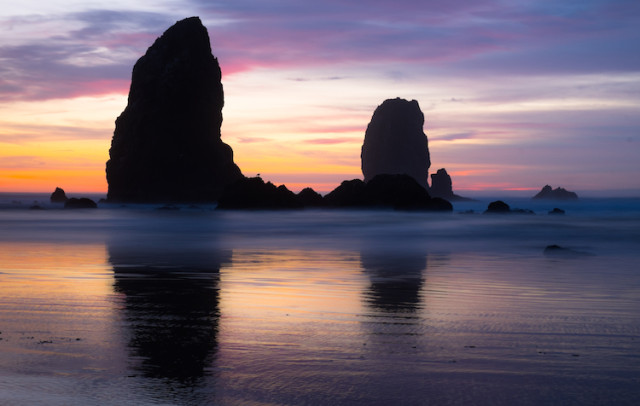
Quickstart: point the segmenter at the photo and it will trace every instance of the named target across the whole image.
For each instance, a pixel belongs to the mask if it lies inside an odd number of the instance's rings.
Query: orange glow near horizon
[[[86,140],[30,141],[19,145],[15,144],[0,143],[0,192],[51,192],[57,187],[61,187],[67,191],[71,191],[97,193],[106,192],[107,186],[105,174],[105,164],[108,157],[108,144],[101,140]]]
[[[233,148],[235,161],[245,176],[252,177],[260,174],[263,179],[297,192],[308,186],[325,195],[345,180],[362,179],[360,153],[366,127],[376,106],[384,100],[380,90],[364,79],[359,87],[350,88],[352,95],[333,105],[326,102],[345,90],[341,81],[299,82],[286,79],[297,76],[296,72],[275,73],[259,70],[225,77],[225,100],[222,140]],[[56,186],[73,193],[107,193],[105,167],[116,118],[126,106],[126,94],[109,94],[102,96],[9,103],[0,104],[0,192],[27,192],[50,193]],[[566,172],[560,164],[540,165],[533,161],[527,163],[515,157],[527,157],[527,143],[551,132],[545,123],[542,128],[512,120],[510,114],[502,112],[504,123],[487,113],[483,103],[468,103],[462,113],[450,103],[434,100],[429,95],[408,93],[404,98],[420,100],[426,119],[424,130],[428,137],[432,164],[429,174],[445,167],[452,178],[454,191],[537,191],[552,179],[557,179],[558,185],[570,189],[598,189],[597,184],[609,181],[605,172],[587,178],[582,174]],[[319,99],[317,103],[300,104],[310,93]]]

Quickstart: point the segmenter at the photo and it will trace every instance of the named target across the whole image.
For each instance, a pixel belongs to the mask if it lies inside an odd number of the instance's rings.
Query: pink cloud
[[[320,138],[305,140],[304,142],[309,144],[320,145],[330,145],[348,143],[362,143],[362,138],[346,137],[338,137],[336,138]]]

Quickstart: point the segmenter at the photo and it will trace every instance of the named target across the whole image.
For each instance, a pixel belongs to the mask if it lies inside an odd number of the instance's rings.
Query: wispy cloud
[[[489,74],[539,74],[561,72],[627,72],[640,70],[639,44],[640,3],[632,1],[589,1],[568,4],[548,1],[506,3],[495,0],[485,0],[471,3],[464,1],[375,1],[363,3],[330,1],[314,4],[287,0],[278,2],[248,0],[231,2],[190,1],[184,7],[185,14],[199,14],[208,25],[215,54],[220,57],[223,73],[228,74],[264,67],[298,67],[344,65],[388,64],[398,67],[385,72],[395,78],[404,78],[416,71],[433,70]],[[5,16],[1,22],[6,34],[0,44],[1,99],[42,99],[108,92],[125,92],[133,63],[159,35],[178,18],[171,12],[92,9],[47,16]],[[335,80],[343,78],[338,74],[321,80]],[[301,75],[290,80],[312,80]]]
[[[317,138],[305,140],[304,143],[316,145],[331,145],[349,143],[362,143],[362,138],[346,137],[338,137],[334,138]]]
[[[40,100],[127,92],[133,64],[155,38],[172,20],[163,14],[100,10],[41,17],[9,17],[0,22],[10,30],[17,25],[24,36],[15,40],[0,41],[0,74],[3,79],[0,85],[0,100]]]
[[[254,143],[260,143],[273,142],[274,140],[270,138],[264,137],[248,137],[244,136],[246,137],[237,137],[238,142],[247,144]]]

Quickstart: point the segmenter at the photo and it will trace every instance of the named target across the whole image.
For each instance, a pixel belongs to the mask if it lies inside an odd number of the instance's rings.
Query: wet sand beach
[[[640,218],[636,212],[621,214],[586,212],[560,218],[546,216],[492,217],[454,213],[446,215],[377,211],[216,212],[205,208],[167,212],[143,208],[104,208],[89,212],[6,210],[0,211],[0,404],[18,404],[280,405],[321,404],[403,405],[512,404],[537,405],[634,404],[640,396],[640,278],[637,267],[640,256]],[[555,243],[586,255],[544,256],[544,247]]]

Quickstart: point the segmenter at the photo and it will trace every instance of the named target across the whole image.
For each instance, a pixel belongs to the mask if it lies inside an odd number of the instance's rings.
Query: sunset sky
[[[212,1],[208,0],[155,1],[147,0],[21,0],[0,7],[0,191],[52,191],[57,185],[70,192],[106,192],[105,168],[115,120],[125,107],[132,67],[153,41],[178,20],[199,15],[209,32],[213,52],[222,67],[225,101],[222,139],[233,148],[236,162],[247,177],[260,173],[263,178],[297,191],[308,185],[327,193],[345,179],[361,178],[360,150],[371,113],[387,98],[417,99],[424,113],[432,163],[430,174],[443,167],[451,174],[457,193],[471,195],[506,190],[530,195],[546,184],[596,194],[640,195],[640,0],[442,0],[333,1],[255,0]]]

